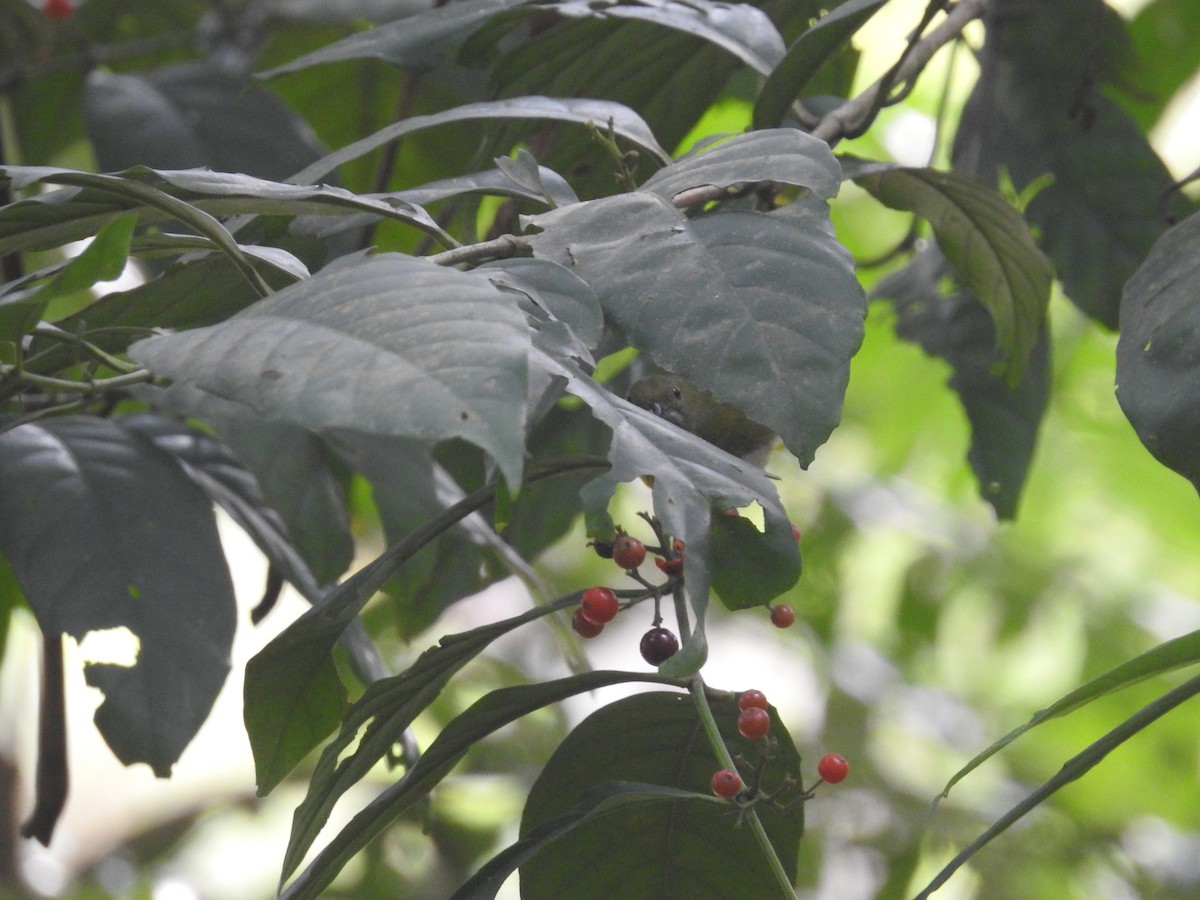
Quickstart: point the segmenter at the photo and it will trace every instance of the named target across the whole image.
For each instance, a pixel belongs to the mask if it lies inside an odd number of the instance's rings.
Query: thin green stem
[[[736,772],[737,768],[720,732],[707,700],[704,681],[698,673],[689,679],[689,690],[703,728],[719,764],[723,767]],[[795,890],[754,808],[748,806],[743,813],[778,884],[780,897],[795,900]]]
[[[110,378],[92,381],[77,381],[44,376],[18,370],[15,366],[0,365],[0,378],[15,373],[20,382],[31,385],[52,393],[67,392],[90,395],[149,381],[154,377],[152,373],[144,369],[140,369]]]

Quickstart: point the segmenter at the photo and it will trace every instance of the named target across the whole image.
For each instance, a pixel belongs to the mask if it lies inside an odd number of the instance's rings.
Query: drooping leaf
[[[1200,312],[1195,301],[1200,292],[1200,212],[1171,228],[1154,245],[1142,266],[1124,288],[1120,316],[1121,331],[1117,346],[1116,396],[1142,442],[1160,462],[1182,475],[1200,491]]]
[[[540,96],[528,96],[470,104],[424,116],[415,116],[384,128],[371,135],[339,149],[288,179],[295,184],[315,183],[341,165],[383,145],[416,131],[448,123],[465,121],[540,120],[568,122],[605,128],[611,119],[616,134],[650,152],[653,157],[665,164],[670,156],[658,143],[651,131],[636,113],[621,104],[605,101],[581,99],[562,99]]]
[[[737,827],[727,805],[680,800],[649,806],[621,806],[602,816],[594,816],[547,845],[521,867],[521,895],[528,900],[569,896],[583,900],[621,895],[632,897],[654,896],[659,885],[670,884],[672,896],[706,899],[777,896],[778,883],[748,827]],[[653,691],[622,699],[593,713],[564,740],[531,789],[521,824],[522,837],[571,811],[594,786],[615,781],[635,781],[709,795],[711,774],[720,766],[706,739],[691,696]],[[787,876],[794,881],[804,821],[803,802],[782,813],[763,803],[755,807]],[[746,776],[762,754],[762,744],[742,737],[735,726],[739,712],[735,696],[710,703],[722,737],[733,756],[748,759]],[[767,790],[774,790],[787,775],[799,780],[801,763],[788,734],[773,714],[771,736],[779,743],[761,775]],[[640,850],[625,857],[619,869],[596,866],[597,856],[615,844]],[[578,876],[583,872],[607,871],[620,882]],[[730,854],[739,863],[729,866]]]
[[[888,0],[847,0],[831,10],[806,30],[789,46],[783,59],[776,65],[764,84],[754,105],[753,124],[756,129],[769,128],[781,124],[790,105],[801,95],[805,87],[827,61],[847,44],[852,37]]]
[[[499,689],[487,694],[448,724],[408,773],[364,808],[326,846],[291,885],[280,894],[281,900],[305,900],[319,896],[345,864],[385,827],[426,795],[454,766],[475,743],[500,728],[536,710],[575,695],[609,685],[641,681],[682,685],[676,681],[653,674],[612,671],[596,671],[550,681]]]
[[[1189,633],[1163,643],[1117,666],[1076,688],[1049,706],[1035,713],[1028,722],[1014,729],[977,755],[954,775],[946,785],[941,796],[946,797],[954,786],[973,770],[1026,733],[1044,722],[1064,716],[1095,700],[1116,692],[1151,677],[1169,672],[1186,665],[1193,665],[1200,661],[1200,631]]]
[[[997,358],[995,330],[990,313],[967,291],[943,297],[938,284],[951,268],[935,247],[920,255],[907,267],[882,278],[872,295],[891,299],[897,314],[896,333],[920,345],[927,353],[945,359],[954,370],[948,384],[958,395],[970,422],[972,438],[968,458],[977,479],[981,496],[989,502],[1002,520],[1014,518],[1036,444],[1038,432],[1048,401],[1051,373],[1049,332],[1044,329],[1035,343],[1019,384],[1013,387],[995,369]]]
[[[1021,214],[996,191],[960,175],[933,169],[865,166],[851,168],[853,180],[890,208],[910,211],[928,220],[933,229],[940,249],[952,263],[959,278],[991,315],[1005,375],[1011,387],[1020,383],[1030,353],[1041,333],[1054,274],[1052,265],[1036,245]]]
[[[455,674],[499,637],[546,614],[578,604],[578,594],[566,597],[552,607],[536,608],[517,616],[463,633],[444,637],[438,645],[427,650],[401,674],[378,681],[348,710],[336,736],[322,751],[310,779],[308,793],[296,812],[288,847],[284,857],[281,877],[286,880],[296,869],[316,839],[337,800],[389,754],[419,713],[429,706]]]
[[[824,205],[808,219],[783,213],[725,212],[688,220],[658,196],[640,191],[580,204],[531,218],[543,231],[528,238],[536,254],[568,266],[592,286],[605,310],[637,346],[664,369],[682,375],[778,433],[789,448],[806,466],[840,419],[850,359],[860,344],[866,303],[847,251],[825,230]]]
[[[228,672],[236,609],[231,582],[213,519],[211,502],[165,453],[115,421],[88,417],[65,417],[20,426],[0,435],[0,545],[44,632],[82,637],[89,631],[126,628],[137,638],[137,659],[132,666],[94,663],[85,668],[88,681],[106,694],[95,721],[108,744],[123,763],[145,762],[164,778],[206,718]]]
[[[1097,87],[1116,73],[1125,36],[1121,17],[1100,0],[1072,0],[1030,8],[1016,0],[990,4],[982,73],[964,110],[954,149],[954,167],[994,184],[1003,170],[1019,191],[1049,173],[1054,180],[1031,200],[1025,212],[1070,299],[1088,315],[1110,328],[1116,328],[1122,285],[1130,278],[1168,224],[1160,209],[1173,180],[1133,120]],[[1177,195],[1167,205],[1181,219],[1191,208]]]
[[[215,326],[147,339],[130,347],[130,355],[159,374],[237,402],[249,414],[315,429],[347,429],[409,437],[431,442],[461,437],[489,451],[511,484],[520,484],[524,456],[523,439],[528,329],[511,296],[474,276],[401,255],[384,254],[337,262],[310,279],[283,290]]]
[[[768,476],[757,466],[732,456],[705,441],[603,389],[566,360],[555,360],[535,352],[536,363],[566,380],[566,390],[587,404],[595,417],[611,428],[610,470],[585,486],[582,492],[585,508],[593,516],[603,516],[617,483],[648,475],[653,477],[653,509],[669,536],[685,541],[685,575],[688,599],[693,615],[692,636],[660,669],[664,674],[683,675],[696,671],[708,656],[705,623],[711,577],[710,536],[712,511],[746,506],[755,501],[763,508],[767,526],[762,539],[772,544],[768,553],[777,569],[770,575],[771,584],[793,584],[800,573],[800,556],[788,517]]]
[[[239,172],[271,180],[281,180],[325,154],[311,127],[265,87],[254,83],[241,70],[209,59],[170,65],[138,73],[114,73],[94,67],[85,80],[84,118],[100,170],[112,172],[139,165],[168,169],[184,169],[205,166],[221,171]]]

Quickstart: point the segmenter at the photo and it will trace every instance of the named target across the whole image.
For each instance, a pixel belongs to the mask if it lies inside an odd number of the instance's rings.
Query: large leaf
[[[692,673],[702,665],[707,655],[705,624],[711,578],[710,555],[712,512],[758,503],[764,510],[765,531],[727,536],[726,552],[736,552],[737,541],[753,541],[757,546],[752,553],[760,560],[769,559],[774,569],[765,580],[773,587],[793,585],[800,573],[800,555],[789,520],[771,480],[760,468],[725,452],[703,440],[603,389],[566,360],[557,360],[535,352],[536,363],[566,381],[566,390],[588,404],[594,416],[611,429],[610,471],[587,484],[581,492],[591,519],[603,518],[616,484],[643,476],[653,476],[653,506],[668,535],[686,541],[685,567],[686,591],[693,615],[692,634],[678,653],[661,666],[664,673],[676,675]],[[735,608],[744,600],[730,596],[729,606]]]
[[[851,168],[853,180],[890,208],[910,211],[930,221],[940,249],[951,262],[961,280],[991,314],[1005,374],[1011,387],[1020,383],[1028,357],[1040,335],[1054,275],[1053,268],[1034,241],[1021,214],[996,191],[958,174],[926,169],[868,165]]]
[[[403,778],[385,790],[362,810],[337,834],[281,896],[285,900],[305,900],[319,896],[346,863],[389,824],[422,799],[444,778],[472,746],[500,728],[536,710],[575,695],[610,685],[637,681],[682,684],[656,675],[613,671],[597,671],[546,682],[499,689],[484,696],[450,723]]]
[[[130,347],[130,355],[155,372],[226,398],[267,419],[319,429],[347,429],[409,437],[434,442],[460,436],[490,452],[512,486],[520,483],[524,459],[523,432],[529,338],[526,322],[510,296],[480,278],[409,257],[382,255],[344,260],[215,326],[147,339]]]
[[[964,112],[954,149],[955,167],[994,183],[1003,169],[1019,191],[1048,173],[1054,180],[1031,200],[1025,212],[1068,295],[1084,312],[1108,327],[1116,328],[1122,288],[1167,226],[1161,207],[1173,180],[1133,120],[1094,85],[1113,74],[1123,30],[1119,16],[1099,0],[1072,0],[1030,7],[1019,0],[1003,0],[990,6],[982,72]],[[1181,217],[1191,210],[1181,196],[1173,196],[1168,206]],[[1078,37],[1085,33],[1093,36],[1085,42]]]
[[[222,171],[239,172],[280,181],[325,153],[311,128],[267,89],[253,82],[237,69],[210,59],[176,64],[142,73],[118,74],[93,68],[85,81],[84,105],[85,123],[101,171],[119,171],[138,164],[176,170],[205,166]]]
[[[96,714],[96,724],[117,757],[127,764],[145,762],[164,778],[208,715],[228,672],[236,609],[232,586],[213,520],[211,502],[168,455],[114,421],[87,417],[65,417],[17,427],[0,435],[0,545],[45,634],[67,633],[79,639],[91,631],[127,627],[139,643],[135,665],[90,664],[86,670],[89,683],[105,692],[105,700]]]
[[[808,83],[817,73],[825,62],[845,46],[853,36],[888,0],[848,0],[830,11],[806,30],[788,48],[785,56],[774,68],[764,84],[754,105],[753,122],[755,128],[766,128],[780,125],[789,107],[801,94]]]
[[[871,295],[891,298],[897,313],[896,333],[920,345],[928,353],[946,360],[954,370],[948,382],[962,403],[971,426],[972,442],[967,456],[977,479],[981,496],[991,504],[1000,518],[1013,519],[1030,464],[1049,395],[1050,369],[1050,340],[1045,328],[1034,345],[1020,383],[1014,386],[994,370],[997,357],[995,326],[987,310],[967,291],[943,297],[938,285],[951,268],[935,247],[918,256],[910,265],[881,279]]]
[[[611,122],[615,133],[649,152],[661,162],[668,162],[669,156],[640,117],[628,107],[612,102],[583,99],[562,99],[540,96],[527,96],[517,98],[470,104],[430,115],[410,117],[339,149],[293,176],[290,180],[296,184],[315,183],[343,164],[375,149],[413,132],[453,122],[469,121],[540,120],[568,122],[605,128]]]
[[[550,843],[521,867],[521,893],[526,900],[567,897],[589,900],[619,896],[657,897],[663,884],[671,885],[667,896],[714,900],[735,897],[777,897],[779,886],[749,827],[738,827],[727,805],[677,798],[651,807],[624,805],[592,818]],[[521,824],[522,837],[570,812],[593,787],[611,781],[643,782],[705,794],[719,762],[704,736],[692,697],[655,691],[619,700],[593,713],[565,739],[531,789]],[[782,813],[764,804],[755,807],[788,877],[794,881],[804,821],[803,802]],[[710,704],[721,735],[732,756],[747,759],[746,777],[763,754],[764,743],[746,740],[737,730],[738,707],[734,694]],[[800,759],[778,717],[773,716],[772,755],[761,773],[764,790],[777,790],[786,776],[800,781]],[[639,848],[612,871],[620,886],[602,878],[580,878],[579,872],[596,871],[597,857],[614,845]]]
[[[341,796],[391,753],[413,721],[441,692],[451,678],[497,639],[517,628],[550,613],[577,605],[580,597],[577,592],[548,607],[539,607],[517,616],[463,633],[444,637],[437,646],[425,651],[404,673],[374,683],[350,709],[342,722],[337,736],[323,749],[311,776],[307,795],[295,813],[291,835],[283,863],[282,876],[285,880],[294,872],[323,828],[334,805]]]
[[[689,220],[653,193],[634,192],[541,214],[531,220],[544,231],[529,238],[536,254],[570,267],[593,287],[605,310],[633,343],[664,369],[684,376],[779,433],[786,445],[806,466],[839,421],[852,356],[861,342],[865,301],[848,254],[827,231],[823,201],[812,217],[794,217],[783,213],[725,212]]]
[[[1120,314],[1121,331],[1117,347],[1116,392],[1118,401],[1144,444],[1159,461],[1185,477],[1200,491],[1200,309],[1195,301],[1200,292],[1200,212],[1177,224],[1158,241],[1135,276],[1125,285]]]

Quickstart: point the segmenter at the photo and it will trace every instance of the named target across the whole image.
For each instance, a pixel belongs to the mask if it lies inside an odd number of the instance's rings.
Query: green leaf
[[[396,254],[339,260],[312,278],[285,289],[215,326],[142,340],[130,348],[130,355],[157,373],[239,403],[247,414],[315,429],[344,429],[409,437],[432,443],[458,436],[490,452],[510,484],[520,484],[524,458],[523,435],[529,332],[512,297],[475,276]]]
[[[800,575],[801,559],[796,550],[796,540],[790,524],[784,525],[776,519],[769,520],[766,530],[761,531],[749,520],[741,516],[718,515],[713,518],[712,553],[710,562],[713,588],[726,609],[739,610],[767,604],[796,584]]]
[[[1200,413],[1196,401],[1196,380],[1200,373],[1200,312],[1195,301],[1200,291],[1200,212],[1175,225],[1155,243],[1144,263],[1125,287],[1120,310],[1121,332],[1117,345],[1116,396],[1142,442],[1160,462],[1182,475],[1200,491]]]
[[[929,169],[865,166],[851,167],[851,178],[889,208],[912,212],[930,221],[940,249],[951,262],[960,279],[990,313],[993,321],[1005,377],[1011,387],[1020,384],[1029,355],[1041,332],[1055,271],[1035,243],[1023,218],[999,192],[960,175]]]
[[[1049,173],[1054,181],[1032,199],[1025,212],[1069,297],[1085,313],[1109,328],[1117,328],[1121,289],[1167,226],[1164,211],[1182,219],[1194,208],[1181,196],[1169,194],[1173,179],[1134,121],[1109,96],[1093,87],[1115,76],[1125,36],[1122,18],[1101,0],[1072,0],[1030,7],[1016,0],[1008,0],[992,9],[980,78],[963,113],[954,148],[955,168],[994,184],[1003,170],[1018,191]]]
[[[206,166],[219,171],[238,172],[280,181],[325,153],[310,126],[270,91],[250,80],[243,72],[212,57],[134,73],[113,73],[98,67],[89,72],[85,81],[83,116],[99,169],[110,173],[141,164],[167,169],[183,169]]]
[[[116,421],[78,416],[26,424],[0,434],[0,545],[45,634],[67,633],[79,639],[91,631],[126,627],[140,644],[133,666],[92,663],[85,668],[88,682],[106,694],[94,721],[122,763],[147,762],[158,776],[165,777],[206,718],[227,676],[236,611],[232,585],[214,522],[211,502],[170,457]]]
[[[375,58],[406,68],[427,69],[447,61],[470,34],[491,19],[508,10],[528,4],[533,0],[468,0],[410,15],[325,45],[288,63],[260,73],[260,78],[269,78],[317,65],[354,59]]]
[[[568,266],[590,284],[604,308],[631,341],[663,368],[685,377],[777,432],[805,466],[839,421],[849,372],[849,362],[861,341],[866,302],[847,251],[830,235],[824,201],[798,202],[775,213],[725,212],[688,219],[656,195],[639,191],[576,205],[530,218],[543,231],[528,238],[536,255]]]
[[[440,693],[451,678],[495,640],[517,628],[550,613],[577,605],[580,597],[577,592],[548,607],[538,607],[520,615],[466,632],[442,638],[438,645],[427,650],[401,674],[374,682],[349,710],[342,721],[337,735],[323,750],[313,770],[307,795],[295,812],[289,844],[284,856],[281,878],[285,880],[295,871],[324,826],[333,807],[341,796],[390,754],[415,719]]]
[[[767,129],[736,136],[698,153],[691,153],[655,173],[641,185],[641,189],[654,193],[668,202],[691,188],[710,186],[727,188],[749,183],[770,182],[803,188],[806,193],[825,200],[835,196],[840,188],[841,171],[825,142],[794,129]]]
[[[1157,700],[1143,708],[1066,762],[1058,772],[1032,793],[998,818],[974,841],[955,856],[914,899],[925,900],[980,849],[1046,800],[1061,788],[1078,779],[1101,763],[1107,755],[1168,712],[1200,693],[1200,675],[1163,695]]]
[[[296,184],[314,183],[345,163],[408,134],[424,129],[453,122],[477,120],[492,122],[509,119],[562,121],[605,128],[611,119],[616,134],[650,152],[655,158],[664,163],[669,161],[669,154],[660,146],[642,119],[627,107],[617,103],[600,100],[528,96],[508,99],[470,104],[428,115],[407,118],[337,150],[292,177],[290,181]]]
[[[134,227],[137,221],[136,216],[120,215],[105,224],[79,255],[70,261],[46,284],[39,289],[38,299],[47,302],[53,299],[86,289],[101,281],[112,281],[120,276],[128,259]]]
[[[1188,0],[1153,0],[1140,8],[1129,25],[1133,62],[1122,75],[1130,82],[1129,89],[1121,99],[1122,105],[1133,113],[1140,127],[1147,132],[1156,123],[1171,100],[1195,74],[1200,65],[1200,44],[1191,39],[1200,31],[1200,6]]]
[[[830,11],[806,30],[791,44],[782,60],[776,65],[764,84],[754,105],[753,128],[760,129],[781,125],[791,104],[801,95],[805,87],[827,61],[850,42],[851,38],[888,0],[848,0]]]
[[[946,797],[952,788],[969,773],[1029,731],[1047,721],[1064,716],[1095,700],[1116,692],[1148,678],[1166,673],[1186,665],[1192,665],[1200,661],[1200,631],[1195,631],[1163,643],[1113,668],[1073,690],[1048,707],[1037,712],[1028,722],[1009,732],[971,760],[952,777],[943,790],[941,797]]]
[[[937,284],[949,271],[949,265],[935,247],[918,256],[910,265],[881,279],[871,295],[891,298],[897,314],[896,334],[920,345],[928,353],[946,360],[954,370],[948,382],[962,403],[971,426],[972,442],[967,456],[978,481],[981,496],[991,504],[1001,519],[1014,519],[1049,397],[1051,370],[1048,326],[1044,328],[1033,348],[1019,386],[1012,387],[993,370],[996,350],[995,328],[990,315],[972,294],[964,292],[943,298]]]
[[[613,431],[609,454],[611,470],[587,484],[581,493],[591,520],[605,510],[617,484],[647,475],[653,477],[653,509],[669,535],[686,542],[684,570],[688,600],[693,612],[692,636],[660,669],[665,674],[680,676],[696,671],[707,657],[705,624],[710,586],[710,534],[712,511],[746,506],[755,501],[762,507],[778,571],[765,578],[782,580],[799,573],[799,550],[792,538],[791,525],[771,479],[758,467],[729,454],[664,419],[654,415],[603,389],[568,360],[556,360],[535,351],[534,365],[566,381],[566,391],[586,402],[595,416]],[[777,539],[785,532],[789,539],[785,549]]]
[[[609,685],[634,682],[679,683],[653,674],[606,671],[597,671],[546,682],[500,689],[487,694],[448,724],[416,763],[401,780],[385,790],[353,818],[329,843],[281,895],[281,900],[305,900],[319,896],[345,864],[391,822],[422,799],[446,776],[469,749],[486,736],[529,713],[572,696]]]
[[[526,900],[572,896],[573,900],[656,896],[663,883],[671,885],[671,896],[716,900],[734,897],[776,897],[779,886],[747,826],[739,827],[728,804],[666,797],[652,806],[622,804],[585,820],[521,866],[521,893]],[[521,824],[522,837],[570,813],[592,789],[607,782],[639,782],[710,795],[710,778],[720,765],[706,739],[691,696],[652,691],[623,699],[595,711],[564,740],[531,789]],[[803,802],[782,813],[765,803],[755,807],[787,875],[794,881],[804,821]],[[742,775],[747,778],[762,755],[763,742],[748,741],[737,730],[738,703],[732,694],[710,704],[729,753],[750,760]],[[773,753],[762,774],[764,790],[776,790],[787,776],[800,781],[800,760],[786,730],[772,714]],[[637,849],[604,879],[596,866],[597,854],[617,845]],[[579,878],[579,872],[596,872],[597,878]]]
[[[650,804],[671,803],[673,809],[681,803],[706,803],[718,805],[727,810],[726,802],[713,796],[650,784],[622,781],[614,781],[601,784],[587,791],[576,805],[565,813],[529,830],[520,840],[494,856],[451,896],[450,900],[492,900],[510,875],[539,852],[549,843],[594,820],[615,812],[623,812],[629,807]]]

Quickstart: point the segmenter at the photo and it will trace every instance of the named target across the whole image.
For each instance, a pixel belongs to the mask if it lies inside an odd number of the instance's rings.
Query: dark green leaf
[[[338,799],[389,754],[419,713],[429,706],[455,674],[495,640],[516,628],[549,613],[579,604],[577,594],[567,597],[550,607],[539,607],[517,616],[460,634],[444,637],[437,646],[427,650],[404,673],[375,682],[348,711],[335,738],[324,748],[311,776],[309,791],[295,813],[289,845],[284,857],[282,876],[284,880],[294,872],[314,842]]]
[[[1139,125],[1146,131],[1156,123],[1173,97],[1195,74],[1200,65],[1200,44],[1193,39],[1200,30],[1200,5],[1188,0],[1153,0],[1140,9],[1128,27],[1132,44],[1132,65],[1122,75],[1131,82],[1130,89],[1122,99],[1122,105],[1133,113]]]
[[[169,169],[185,169],[206,166],[218,171],[237,172],[272,180],[282,180],[325,154],[310,126],[290,110],[276,96],[235,69],[211,59],[181,63],[135,74],[117,74],[94,67],[85,81],[84,111],[87,130],[101,171],[118,171],[137,165]]]
[[[829,12],[805,31],[788,48],[785,56],[773,69],[763,86],[754,106],[753,123],[756,129],[769,128],[782,123],[789,107],[802,93],[805,87],[825,63],[848,43],[853,36],[888,0],[848,0]]]
[[[413,132],[447,123],[476,120],[494,122],[508,119],[562,121],[605,128],[611,119],[616,134],[648,151],[662,163],[669,161],[669,154],[660,146],[643,120],[628,107],[608,101],[581,99],[562,99],[540,96],[527,96],[516,98],[470,104],[429,115],[408,118],[337,150],[289,179],[297,185],[317,182],[341,165],[383,145]]]
[[[1117,399],[1143,443],[1159,461],[1185,477],[1200,491],[1200,309],[1195,301],[1200,294],[1200,212],[1173,227],[1154,245],[1142,266],[1125,287],[1120,310],[1121,332],[1117,346]]]
[[[340,260],[312,278],[279,292],[216,326],[147,339],[130,348],[131,355],[157,373],[239,403],[248,414],[316,429],[347,429],[409,437],[432,442],[459,436],[490,452],[511,484],[519,484],[524,461],[523,430],[529,333],[512,297],[478,277],[400,255],[382,254],[370,257]]]
[[[923,254],[907,267],[880,280],[872,295],[891,298],[897,313],[896,333],[919,344],[927,353],[945,359],[954,370],[948,384],[957,393],[971,424],[972,441],[968,456],[982,495],[1003,519],[1015,518],[1020,493],[1028,472],[1049,393],[1050,371],[1050,344],[1048,330],[1043,330],[1035,343],[1020,384],[1013,388],[993,370],[997,355],[994,324],[986,309],[969,292],[943,298],[937,282],[949,272],[949,266],[936,248]]]
[[[658,896],[662,885],[671,885],[668,896],[702,900],[777,896],[779,886],[747,826],[739,827],[728,804],[676,799],[649,807],[622,805],[587,821],[547,845],[521,868],[521,895],[528,900],[568,897],[575,899]],[[611,781],[636,781],[709,795],[711,774],[721,767],[706,739],[691,696],[656,692],[636,695],[605,706],[582,722],[558,748],[529,794],[521,827],[522,836],[568,813],[596,786]],[[763,803],[756,808],[786,873],[794,881],[804,820],[802,802],[783,813]],[[773,714],[771,735],[778,743],[762,777],[765,790],[776,790],[786,776],[800,780],[800,761],[789,735]],[[738,704],[731,694],[711,704],[721,735],[733,756],[758,761],[764,744],[744,739],[737,730]],[[597,857],[616,845],[637,851],[625,854],[619,867],[597,865]],[[753,772],[754,762],[748,762],[743,778]]]
[[[127,628],[140,642],[135,665],[91,664],[85,669],[89,682],[107,695],[96,715],[96,725],[122,763],[147,762],[160,777],[166,776],[208,714],[227,674],[236,613],[233,590],[213,519],[211,502],[169,457],[115,421],[87,417],[66,417],[21,426],[0,435],[0,545],[45,634],[67,633],[77,638],[96,630]]]
[[[726,609],[737,610],[767,604],[795,585],[800,574],[801,562],[799,554],[795,552],[795,536],[790,526],[771,519],[766,531],[761,531],[744,516],[718,515],[713,518],[712,549],[710,563],[713,587]]]
[[[547,682],[500,689],[487,694],[450,723],[403,778],[384,791],[353,818],[281,895],[282,900],[305,900],[319,896],[346,863],[389,824],[423,798],[440,782],[475,743],[500,728],[536,710],[569,697],[608,685],[632,682],[678,683],[654,674],[598,671]]]
[[[666,370],[682,375],[776,432],[805,466],[839,421],[852,356],[861,342],[865,301],[848,253],[829,233],[825,202],[813,199],[808,217],[778,213],[728,212],[688,219],[654,194],[635,192],[584,203],[532,217],[543,232],[529,237],[536,255],[568,265],[594,288],[603,307],[633,343]]]
[[[1022,216],[998,192],[961,175],[929,169],[878,167],[851,168],[853,180],[890,208],[913,212],[929,221],[941,249],[966,287],[973,292],[991,315],[1006,379],[1014,387],[1021,382],[1026,363],[1041,332],[1054,274],[1052,265],[1037,247]]]

